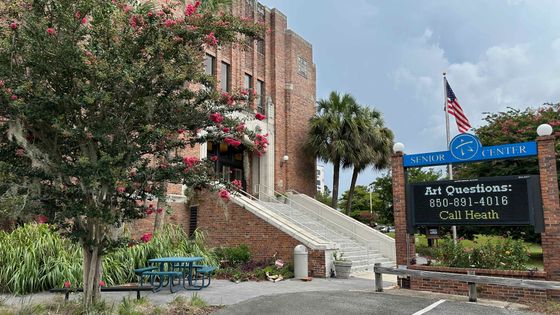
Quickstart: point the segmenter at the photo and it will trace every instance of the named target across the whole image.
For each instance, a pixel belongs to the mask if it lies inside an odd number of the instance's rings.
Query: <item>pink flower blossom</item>
[[[196,14],[196,9],[197,9],[194,5],[190,4],[188,4],[185,10],[185,14],[186,16],[190,16],[194,14],[195,12]]]
[[[163,208],[157,208],[156,212],[159,214],[163,212]]]
[[[260,113],[256,113],[255,118],[261,121],[265,119],[266,117]]]
[[[210,120],[216,123],[221,123],[224,119],[224,117],[219,113],[212,113],[214,114],[210,114],[209,117]]]
[[[48,218],[44,215],[39,215],[37,218],[37,222],[41,224],[44,224],[48,222]]]
[[[69,281],[65,281],[64,284],[65,289],[66,288],[70,288],[71,286],[71,282]]]
[[[20,157],[24,157],[26,152],[25,153],[25,149],[21,148],[17,148],[19,149],[16,149],[16,156]]]
[[[242,182],[240,180],[236,179],[232,181],[232,185],[236,187],[238,189],[242,189]]]
[[[190,169],[198,163],[199,163],[200,160],[196,157],[192,156],[190,157],[184,157],[183,160],[184,164],[186,165],[187,169]]]
[[[153,11],[152,13],[151,11],[147,13],[147,16],[151,18],[152,16],[153,18]]]
[[[74,15],[75,19],[78,20],[81,18],[81,13],[80,11],[76,11]]]
[[[150,206],[146,211],[146,213],[148,216],[152,214],[153,214],[154,211],[153,210]]]
[[[143,241],[145,243],[149,242],[153,237],[153,234],[151,233],[147,233],[143,235],[142,234],[141,241]]]
[[[126,190],[126,188],[122,186],[120,186],[116,188],[117,192],[122,193],[124,193]]]
[[[218,194],[221,199],[225,201],[229,201],[230,199],[230,195],[228,191],[224,189],[221,189]]]
[[[177,23],[175,20],[171,19],[166,19],[164,23],[166,27],[169,27],[167,28],[171,27]]]
[[[218,41],[214,34],[214,32],[210,32],[206,37],[206,43],[211,46],[216,46],[218,43]]]
[[[185,129],[181,128],[177,130],[177,133],[182,134],[185,132]]]
[[[210,160],[215,162],[216,160],[217,162],[218,158],[216,155],[212,155],[210,158]]]
[[[165,15],[165,12],[162,10],[158,11],[156,14],[157,16],[161,16]]]
[[[129,20],[129,24],[132,28],[136,29],[138,26],[138,22],[137,17],[133,15],[134,16],[131,16]]]
[[[13,22],[9,25],[12,30],[16,30],[17,29],[19,25],[15,22]]]
[[[4,87],[5,83],[5,81],[4,80],[0,80],[0,88]]]
[[[123,10],[124,10],[124,13],[127,13],[132,10],[132,6],[128,5],[126,5]]]
[[[241,144],[241,142],[235,139],[228,137],[227,136],[224,140],[227,144],[232,146],[236,148]]]
[[[81,24],[85,25],[86,23],[87,25],[88,20],[85,16],[83,19],[82,17]]]
[[[54,35],[56,34],[56,30],[53,28],[47,28],[46,32],[50,35]]]
[[[101,286],[102,287],[106,285],[107,284],[103,281],[101,279],[98,283],[100,287]]]
[[[17,95],[13,94],[10,96],[10,99],[14,101],[18,99]]]
[[[242,124],[237,125],[236,127],[236,131],[240,133],[244,132],[245,128],[245,125],[241,123]]]
[[[229,127],[225,127],[222,129],[224,133],[225,131],[226,133],[230,131],[230,128]]]
[[[234,100],[232,96],[228,93],[227,92],[223,92],[222,95],[225,100],[225,103],[226,101],[227,105],[231,105],[230,106],[234,104]]]

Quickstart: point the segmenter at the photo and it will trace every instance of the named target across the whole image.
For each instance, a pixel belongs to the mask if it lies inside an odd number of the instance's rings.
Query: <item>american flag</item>
[[[447,107],[448,113],[454,116],[456,121],[457,126],[460,133],[464,133],[468,131],[471,127],[468,119],[465,115],[461,106],[460,106],[456,97],[447,80],[445,79],[447,95]]]

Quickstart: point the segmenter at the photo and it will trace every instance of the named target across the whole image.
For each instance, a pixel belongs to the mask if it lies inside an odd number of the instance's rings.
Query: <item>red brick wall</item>
[[[487,298],[512,302],[520,302],[524,303],[537,302],[542,302],[551,299],[558,300],[560,291],[550,290],[524,289],[498,285],[477,284],[477,295],[481,298]],[[546,280],[546,272],[515,271],[509,270],[470,269],[464,268],[421,266],[409,266],[410,269],[432,271],[436,271],[467,274],[467,270],[475,271],[475,275],[480,275],[539,280]],[[449,294],[464,295],[468,295],[468,283],[456,281],[421,278],[411,278],[410,285],[411,289]]]
[[[157,218],[157,216],[161,216],[164,222],[169,223],[177,224],[183,227],[184,231],[188,233],[189,223],[189,213],[187,207],[184,203],[170,203],[166,205],[165,204],[164,208],[170,207],[169,215],[166,212],[159,214],[154,213],[142,219],[136,220],[125,225],[126,226],[133,239],[139,239],[143,234],[150,233],[154,232],[155,221]]]
[[[293,248],[301,243],[297,240],[241,207],[231,202],[226,205],[222,204],[215,193],[203,192],[198,195],[196,199],[198,206],[198,228],[206,232],[208,246],[223,246],[230,247],[245,244],[250,248],[253,259],[258,260],[270,259],[274,255],[288,262],[293,262]],[[325,259],[323,251],[310,251],[308,262],[309,274],[320,278],[325,276]]]
[[[403,155],[401,151],[392,155],[391,163],[392,167],[393,195],[393,206],[394,210],[395,232],[396,260],[397,265],[409,265],[415,256],[415,236],[407,234],[407,215],[405,193],[405,183],[403,161]],[[407,237],[409,246],[407,253]]]
[[[280,148],[284,148],[290,159],[283,167],[285,171],[285,186],[287,190],[292,189],[311,196],[316,194],[316,159],[306,151],[305,146],[308,138],[309,120],[315,113],[315,71],[312,61],[312,48],[310,44],[293,32],[287,30],[285,43],[286,55],[285,65],[286,73],[286,80],[285,95],[286,99],[285,116],[286,121],[281,124],[277,121],[277,125],[285,128],[285,141],[279,143]],[[305,75],[299,72],[298,63],[298,57],[306,61],[308,73]],[[282,157],[277,156],[277,160]]]

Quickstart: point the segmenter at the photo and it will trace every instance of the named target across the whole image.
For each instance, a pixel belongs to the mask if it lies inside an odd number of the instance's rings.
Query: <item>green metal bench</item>
[[[209,266],[203,265],[195,265],[193,267],[195,271],[195,282],[198,282],[199,278],[201,278],[201,285],[199,286],[195,284],[196,285],[192,285],[199,290],[210,285],[211,281],[211,277],[212,273],[216,270],[216,267]],[[206,277],[209,281],[205,284]]]
[[[181,286],[181,281],[185,282],[184,281],[183,276],[183,272],[179,271],[144,271],[141,275],[140,282],[140,286],[144,285],[143,284],[143,276],[150,276],[150,283],[154,289],[153,291],[156,292],[160,290],[164,285],[164,277],[168,278],[167,284],[169,285],[171,293],[175,293],[179,290],[174,290],[174,289]],[[175,278],[179,279],[179,285],[174,287],[174,280]],[[156,287],[154,283],[155,278],[159,278],[159,285]]]

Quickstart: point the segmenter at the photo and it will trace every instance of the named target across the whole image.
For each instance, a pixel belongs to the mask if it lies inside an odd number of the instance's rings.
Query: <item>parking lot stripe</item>
[[[433,309],[439,305],[446,301],[447,300],[442,299],[430,305],[423,309],[418,311],[411,315],[420,315],[425,313]]]

